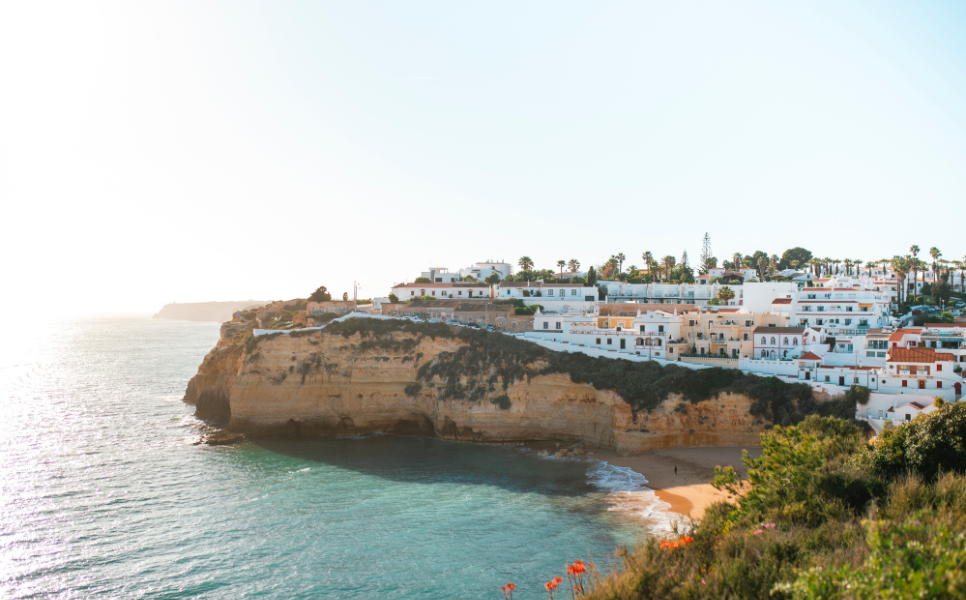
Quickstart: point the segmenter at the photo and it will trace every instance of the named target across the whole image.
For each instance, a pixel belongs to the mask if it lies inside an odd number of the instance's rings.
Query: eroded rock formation
[[[459,373],[455,378],[459,393],[453,393],[454,378],[426,377],[426,365],[440,364],[470,343],[459,337],[435,337],[399,331],[385,332],[375,336],[357,333],[348,336],[317,331],[255,338],[239,344],[238,337],[246,332],[226,324],[219,345],[208,355],[186,390],[185,401],[196,405],[198,417],[226,424],[228,430],[253,436],[278,434],[321,435],[352,435],[382,432],[422,434],[457,440],[488,441],[554,440],[577,441],[630,454],[656,448],[709,445],[754,445],[767,425],[749,414],[751,399],[739,394],[724,394],[694,405],[673,393],[651,411],[637,411],[614,391],[573,382],[567,373],[539,374],[542,358],[534,361],[529,377],[511,376],[493,367],[485,385],[472,386],[472,379]]]

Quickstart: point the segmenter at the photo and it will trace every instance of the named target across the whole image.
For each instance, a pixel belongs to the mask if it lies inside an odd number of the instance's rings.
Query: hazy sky
[[[322,282],[339,295],[358,279],[364,296],[385,295],[391,283],[413,278],[428,265],[456,268],[490,258],[514,262],[525,253],[549,269],[560,258],[595,264],[620,251],[639,264],[642,251],[697,257],[703,232],[709,231],[717,257],[802,245],[823,256],[875,259],[907,251],[910,244],[939,247],[948,259],[966,255],[966,2],[554,2],[5,2],[0,5],[0,189],[4,286],[0,302],[71,311],[156,311],[164,302],[303,297]]]

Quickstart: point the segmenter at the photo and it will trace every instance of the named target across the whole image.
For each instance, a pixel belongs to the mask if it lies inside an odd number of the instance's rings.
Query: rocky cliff
[[[709,445],[755,445],[769,420],[754,416],[754,400],[748,395],[724,389],[701,393],[689,388],[699,372],[688,371],[676,376],[688,385],[668,387],[669,374],[656,365],[567,355],[569,361],[587,359],[590,368],[614,368],[613,362],[623,371],[614,375],[613,390],[599,381],[575,382],[589,378],[570,362],[561,368],[553,352],[505,335],[438,325],[431,326],[361,319],[332,324],[324,330],[250,338],[250,330],[226,324],[220,343],[207,357],[188,387],[184,401],[196,404],[198,417],[227,424],[228,430],[252,435],[297,434],[310,436],[326,434],[351,435],[379,432],[419,433],[448,439],[482,441],[555,440],[581,442],[630,454],[656,448]],[[625,372],[633,366],[661,393],[654,401],[654,389],[633,390]]]

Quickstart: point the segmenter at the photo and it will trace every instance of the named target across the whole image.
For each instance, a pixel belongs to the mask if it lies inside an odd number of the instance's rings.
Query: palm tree
[[[914,244],[910,248],[910,254],[911,258],[910,265],[913,275],[914,294],[918,292],[918,278],[919,264],[918,255],[920,251],[920,247]],[[903,285],[907,286],[908,282],[904,282]]]
[[[864,260],[857,259],[852,262],[853,263],[856,269],[856,275],[860,277],[861,277],[861,265],[864,264]],[[870,275],[871,277],[871,272]]]
[[[619,272],[623,272],[623,263],[626,259],[626,257],[623,253],[619,253],[614,257],[617,259],[618,263],[618,270]]]
[[[670,280],[671,272],[676,263],[676,259],[673,255],[668,255],[663,258],[663,264],[666,274],[666,279]]]
[[[735,252],[732,257],[733,264],[736,271],[740,269],[742,265],[742,254],[739,252]]]
[[[572,272],[577,272],[580,266],[580,262],[576,259],[570,259],[568,263],[568,269]]]
[[[934,273],[937,273],[937,264],[939,259],[942,254],[940,250],[936,247],[932,247],[929,252],[931,257],[932,257],[933,261],[932,269]]]
[[[843,263],[846,269],[846,274],[850,276],[851,276],[851,269],[853,265],[853,261],[851,259],[845,258],[847,259],[844,259]]]
[[[912,259],[910,257],[905,257],[896,255],[890,261],[890,265],[897,277],[898,282],[905,282],[905,276],[910,272]],[[906,291],[907,286],[903,284],[898,286],[899,288],[898,300],[900,305],[902,304]]]
[[[654,261],[653,254],[649,251],[645,251],[642,255],[642,259],[646,268],[649,270],[651,269],[651,265]]]
[[[758,275],[760,281],[764,281],[764,276],[769,262],[766,257],[763,256],[758,259]]]
[[[960,293],[966,291],[966,281],[963,280],[964,275],[964,271],[966,271],[966,256],[964,256],[963,260],[958,261],[954,261],[955,266],[956,266],[960,273]]]
[[[566,261],[561,259],[561,260],[556,261],[558,262],[556,263],[560,270],[560,274],[562,274],[563,270],[563,269],[566,265]]]
[[[524,256],[519,259],[518,264],[523,271],[529,271],[533,269],[534,263],[532,259],[528,256]]]
[[[735,293],[729,286],[724,286],[718,290],[718,299],[722,301],[725,305],[726,304],[735,297]]]

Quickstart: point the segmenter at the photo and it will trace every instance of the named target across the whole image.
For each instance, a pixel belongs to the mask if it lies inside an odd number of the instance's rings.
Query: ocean
[[[581,557],[606,572],[616,564],[615,548],[667,530],[671,518],[638,474],[589,459],[550,459],[525,449],[385,435],[314,440],[264,439],[228,447],[195,446],[206,427],[181,400],[187,383],[218,338],[218,324],[130,317],[25,324],[6,333],[0,352],[0,598],[315,598],[402,599],[503,598],[498,587],[512,580],[517,586],[516,598],[542,598],[544,581],[565,573],[565,565]]]

